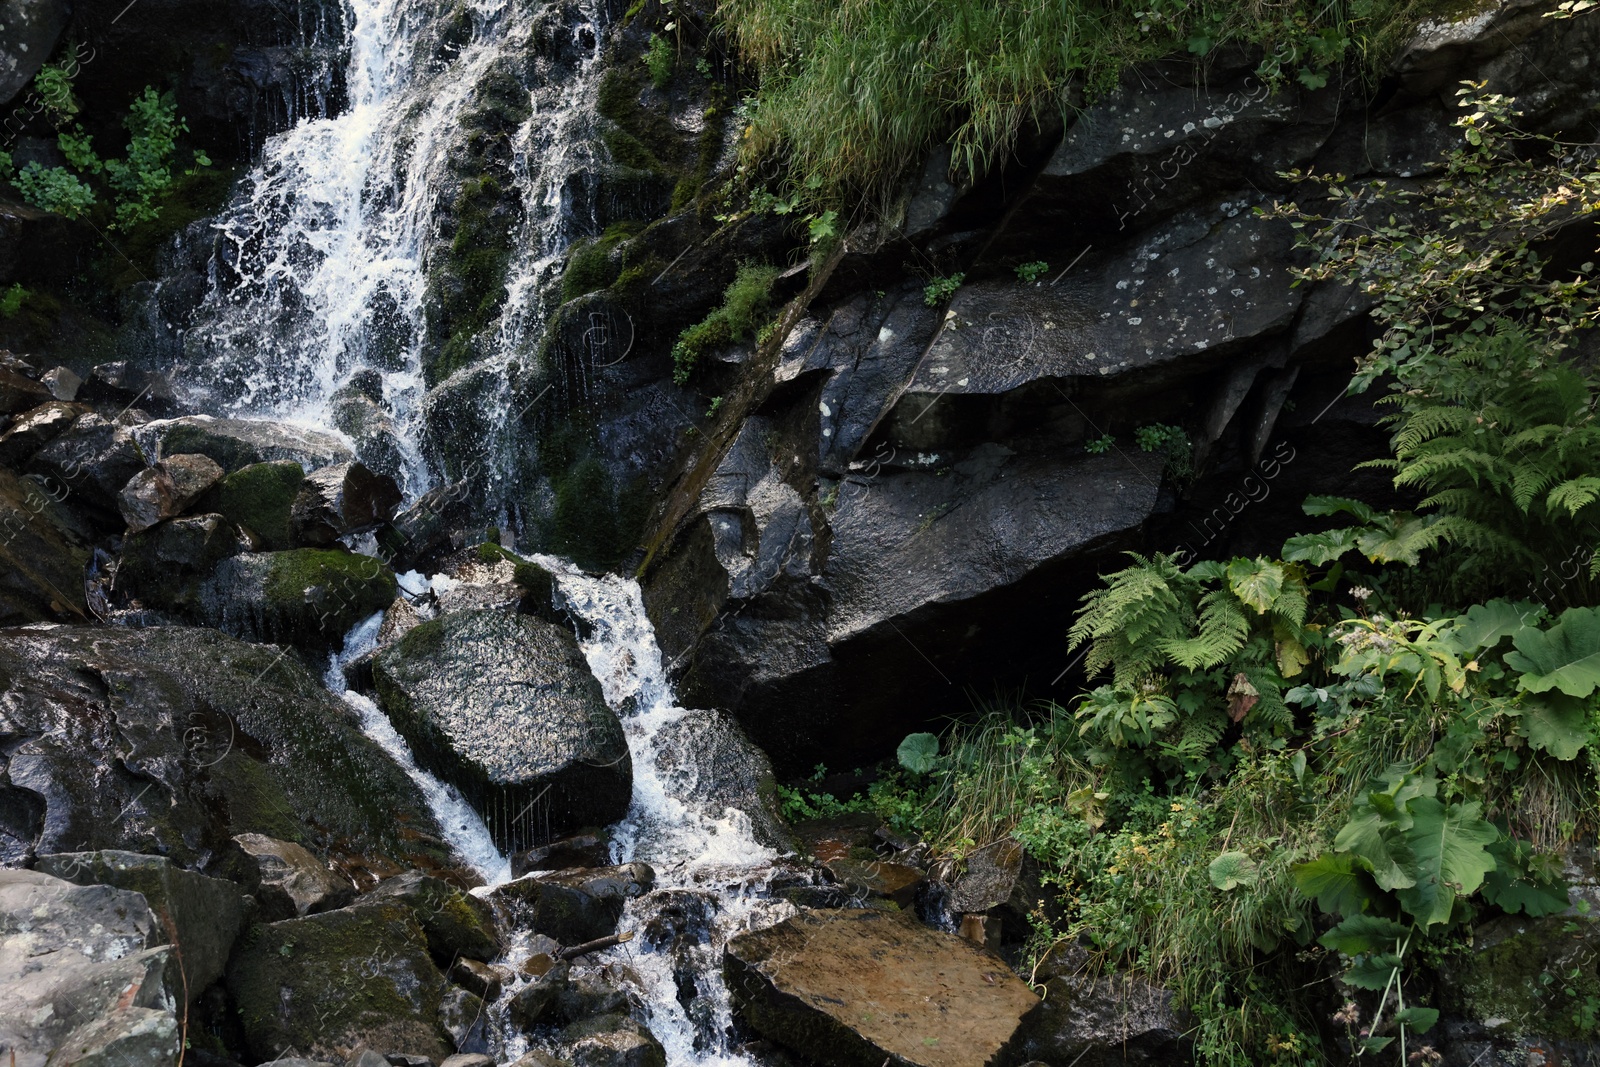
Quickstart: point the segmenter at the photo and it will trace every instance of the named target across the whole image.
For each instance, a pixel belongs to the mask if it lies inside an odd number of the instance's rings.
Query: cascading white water
[[[613,852],[618,861],[645,861],[658,872],[654,891],[629,903],[621,921],[624,929],[649,930],[667,906],[682,910],[686,901],[698,914],[686,936],[653,945],[649,936],[609,952],[626,961],[648,1012],[650,1029],[666,1050],[669,1067],[730,1067],[752,1062],[726,1045],[732,1012],[721,972],[722,944],[736,932],[777,922],[797,909],[764,891],[779,853],[757,841],[749,815],[733,807],[718,808],[690,798],[694,775],[716,773],[716,767],[663,767],[664,740],[672,725],[695,713],[677,705],[637,582],[609,575],[589,576],[562,560],[542,556],[539,562],[554,572],[568,609],[589,625],[589,635],[580,645],[610,707],[621,715],[634,767],[633,797],[627,817],[613,829]]]
[[[602,0],[580,0],[557,10],[531,0],[347,0],[350,31],[349,108],[332,118],[308,119],[272,139],[218,224],[224,248],[213,264],[212,290],[183,339],[184,363],[178,375],[199,408],[331,426],[333,399],[358,370],[377,371],[399,461],[396,472],[413,498],[429,486],[430,470],[423,443],[427,403],[423,370],[427,331],[423,315],[433,257],[441,254],[440,223],[449,210],[450,169],[481,88],[503,67],[524,65],[539,18],[558,18],[580,58],[577,67],[527,91],[531,114],[514,136],[512,175],[523,207],[506,278],[507,298],[473,369],[500,375],[501,403],[510,403],[505,367],[536,349],[547,311],[543,298],[572,239],[594,229],[592,206],[574,202],[572,173],[595,162],[589,138],[580,135],[592,105],[606,6]],[[490,468],[502,468],[511,442],[485,442]],[[470,19],[471,38],[460,44],[462,19]],[[505,471],[490,469],[491,484]]]

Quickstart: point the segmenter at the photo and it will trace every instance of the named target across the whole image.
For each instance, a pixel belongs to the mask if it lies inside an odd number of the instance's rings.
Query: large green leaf
[[[1348,915],[1360,914],[1372,898],[1371,883],[1365,872],[1357,869],[1355,857],[1345,854],[1330,854],[1293,866],[1292,871],[1297,887],[1302,894],[1315,900],[1323,912]]]
[[[1214,887],[1227,892],[1242,886],[1247,887],[1254,886],[1259,878],[1259,871],[1255,862],[1245,852],[1232,851],[1222,853],[1212,860],[1208,867],[1209,880]]]
[[[1356,956],[1364,954],[1396,952],[1412,928],[1393,920],[1373,915],[1352,915],[1319,937],[1319,943],[1329,949],[1338,951],[1348,956]]]
[[[1298,535],[1285,540],[1281,557],[1286,561],[1307,563],[1313,566],[1321,566],[1338,559],[1356,547],[1357,537],[1361,530],[1347,527],[1315,534]]]
[[[1430,1007],[1420,1006],[1409,1006],[1395,1012],[1393,1020],[1396,1024],[1403,1025],[1419,1034],[1428,1032],[1437,1022],[1440,1014],[1438,1010]]]
[[[1587,701],[1555,692],[1528,696],[1523,702],[1521,721],[1522,729],[1532,747],[1545,750],[1559,760],[1572,760],[1590,740]]]
[[[1506,637],[1514,635],[1526,627],[1529,620],[1535,617],[1541,609],[1529,602],[1514,602],[1498,599],[1471,607],[1466,614],[1458,618],[1451,634],[1452,643],[1459,652],[1468,653],[1495,646]]]
[[[1356,499],[1330,496],[1314,496],[1307,497],[1303,504],[1303,510],[1307,515],[1322,516],[1343,513],[1351,514],[1362,522],[1370,523],[1376,518],[1378,513],[1368,505]]]
[[[1352,817],[1340,831],[1335,840],[1335,849],[1355,855],[1365,863],[1374,881],[1385,891],[1409,887],[1415,884],[1415,878],[1411,871],[1413,859],[1405,842],[1395,829],[1393,821],[1377,811],[1369,809]]]
[[[1401,957],[1393,953],[1386,952],[1360,956],[1348,969],[1343,976],[1345,982],[1354,987],[1372,991],[1378,991],[1387,987],[1393,978],[1394,972],[1401,964]]]
[[[1435,545],[1439,539],[1439,532],[1433,529],[1435,516],[1423,517],[1400,515],[1394,518],[1385,517],[1376,525],[1358,534],[1357,547],[1371,561],[1381,563],[1400,563],[1410,566],[1418,566],[1420,551]]]
[[[937,768],[939,757],[939,742],[937,736],[931,733],[910,733],[897,748],[897,759],[901,766],[914,773],[921,774],[927,773]]]
[[[1238,558],[1228,563],[1227,578],[1230,589],[1241,601],[1261,613],[1268,611],[1276,601],[1284,586],[1286,575],[1281,563],[1261,558],[1253,560]]]
[[[1529,843],[1503,837],[1488,849],[1497,861],[1496,869],[1486,875],[1481,890],[1485,900],[1509,913],[1521,912],[1534,917],[1556,914],[1565,910],[1570,904],[1568,883],[1560,876],[1560,861],[1554,856],[1534,852]]]
[[[1554,688],[1572,697],[1587,697],[1600,687],[1600,609],[1572,608],[1563,613],[1555,625],[1545,630],[1525,629],[1514,637],[1515,650],[1506,654],[1506,664],[1521,673],[1518,686],[1530,692],[1542,693]]]
[[[1433,797],[1418,797],[1408,804],[1414,824],[1404,833],[1412,855],[1413,884],[1398,891],[1399,900],[1423,928],[1449,920],[1457,895],[1469,895],[1480,887],[1486,874],[1496,868],[1496,859],[1487,849],[1500,837],[1494,826],[1481,817],[1481,805],[1476,802],[1445,805]]]

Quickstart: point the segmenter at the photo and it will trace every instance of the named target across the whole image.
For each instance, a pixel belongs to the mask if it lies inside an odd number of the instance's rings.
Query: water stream
[[[426,436],[435,405],[467,406],[487,427],[482,443],[489,492],[513,478],[515,419],[506,417],[512,367],[530,365],[546,325],[549,292],[572,240],[598,231],[590,171],[596,166],[592,119],[607,14],[605,0],[465,0],[347,0],[349,108],[334,117],[307,119],[271,140],[215,226],[223,241],[213,262],[210,292],[182,341],[183,364],[177,370],[195,409],[336,428],[353,389],[376,406],[397,460],[389,465],[413,500],[432,483]],[[750,1061],[729,1048],[730,1007],[721,976],[722,943],[741,929],[778,921],[794,908],[765,892],[778,853],[760,843],[745,812],[705,802],[696,782],[717,770],[662,758],[669,736],[692,712],[677,705],[635,582],[583,574],[560,560],[547,560],[573,613],[588,625],[582,651],[625,727],[635,774],[631,811],[613,831],[614,860],[647,862],[657,871],[656,889],[628,904],[620,927],[640,935],[606,954],[607,969],[631,988],[673,1067],[744,1064]],[[424,360],[430,340],[425,311],[433,262],[447,247],[454,186],[451,165],[487,95],[505,94],[507,79],[527,90],[527,117],[512,136],[510,180],[521,209],[513,226],[504,305],[480,337],[471,395],[425,387]],[[328,670],[327,684],[356,710],[362,727],[417,783],[454,850],[492,886],[510,879],[510,865],[462,794],[417,766],[405,742],[370,698],[346,689],[343,668],[375,644],[382,616],[360,623]],[[527,1048],[528,1038],[502,1025],[497,1052],[505,1063]],[[515,944],[505,962],[519,964]]]

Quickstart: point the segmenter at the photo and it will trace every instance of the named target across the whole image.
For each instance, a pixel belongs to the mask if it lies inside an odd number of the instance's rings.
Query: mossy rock
[[[1595,963],[1600,946],[1600,922],[1589,918],[1505,916],[1478,927],[1472,948],[1455,953],[1439,970],[1448,1011],[1519,1036],[1553,1039],[1593,1039],[1596,1033],[1579,1025],[1583,1007],[1600,1000],[1600,968]]]
[[[293,504],[305,481],[304,470],[297,461],[281,460],[248,465],[227,476],[202,505],[250,531],[263,550],[276,551],[292,548],[291,515]]]
[[[136,599],[142,604],[197,618],[200,610],[203,582],[223,559],[240,551],[240,540],[235,525],[220,514],[201,514],[170,520],[126,537],[116,573],[116,592]]]
[[[392,571],[377,558],[335,550],[300,549],[281,552],[240,554],[224,561],[206,586],[202,598],[206,622],[228,632],[251,639],[286,643],[318,655],[340,647],[346,634],[358,622],[390,606],[399,589]]]
[[[409,909],[395,902],[375,902],[261,926],[249,944],[241,949],[229,969],[228,984],[251,1053],[263,1062],[286,1054],[337,1061],[358,1045],[424,1055],[438,1063],[451,1052],[438,1018],[446,985],[428,953],[424,932]]]

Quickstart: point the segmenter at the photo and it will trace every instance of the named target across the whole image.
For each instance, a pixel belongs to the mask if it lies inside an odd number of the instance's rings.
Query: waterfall
[[[451,167],[472,150],[473,120],[496,107],[526,116],[510,137],[506,197],[521,202],[518,217],[508,222],[505,300],[477,337],[470,373],[488,381],[473,397],[505,414],[514,368],[531,366],[549,309],[547,293],[572,239],[598,232],[589,185],[573,176],[596,162],[590,128],[606,14],[605,0],[544,4],[523,0],[349,0],[348,108],[336,116],[306,119],[272,139],[214,226],[220,237],[208,293],[183,336],[176,375],[197,409],[340,428],[353,437],[362,459],[399,477],[411,498],[428,489],[438,465],[428,446],[429,389],[428,362],[440,349],[427,321],[430,283],[451,251],[452,209],[465,181]],[[507,482],[515,419],[493,418],[500,439],[482,441],[486,485]],[[373,406],[359,429],[338,408],[345,401]]]

